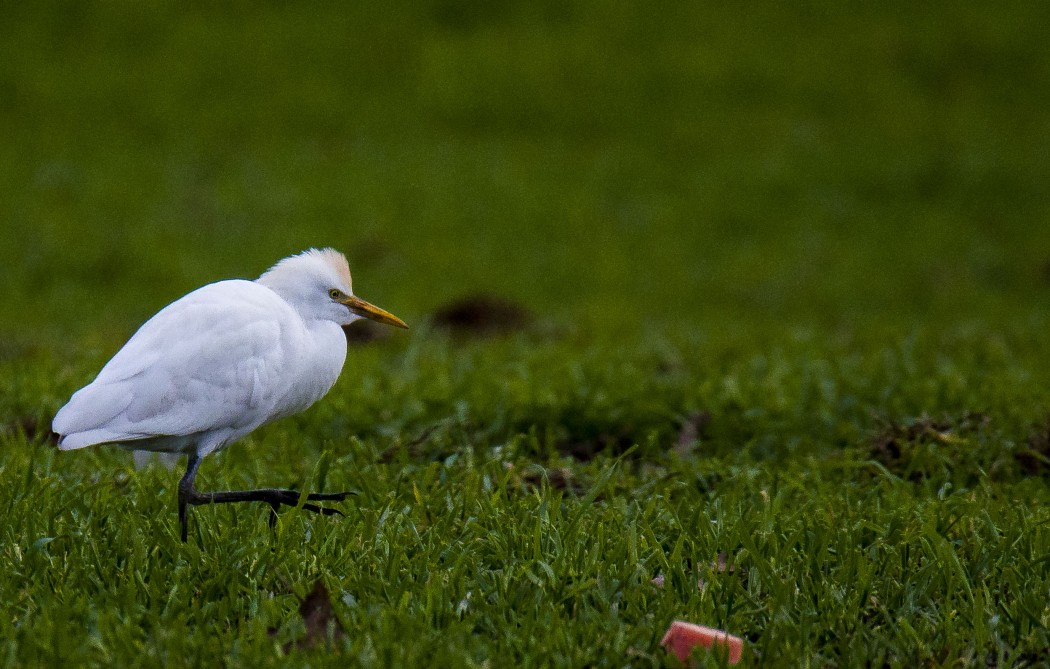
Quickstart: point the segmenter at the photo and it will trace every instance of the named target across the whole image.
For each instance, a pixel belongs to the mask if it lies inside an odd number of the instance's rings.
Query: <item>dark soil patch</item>
[[[577,495],[585,493],[585,487],[576,477],[573,471],[566,467],[543,468],[539,466],[533,466],[525,469],[516,478],[518,483],[523,487],[539,488],[545,484],[553,489],[567,491]]]
[[[458,299],[437,310],[433,316],[433,324],[435,328],[448,331],[456,335],[495,336],[526,330],[532,322],[532,316],[526,308],[519,304],[494,295],[480,293]]]
[[[38,417],[30,415],[26,415],[15,418],[10,422],[3,426],[3,431],[12,434],[22,434],[27,441],[34,442],[39,439],[47,443],[58,443],[59,435],[51,430],[50,423],[46,421],[41,421]]]
[[[923,416],[907,424],[889,422],[871,442],[869,448],[870,456],[895,474],[906,474],[910,480],[920,480],[927,476],[927,469],[936,465],[947,465],[958,456],[965,455],[960,449],[966,444],[963,435],[976,433],[987,428],[991,418],[984,413],[968,412],[955,419],[947,417],[935,418]],[[930,446],[945,447],[933,449],[944,454],[932,459]]]
[[[1029,476],[1040,476],[1050,474],[1050,417],[1048,417],[1046,423],[1027,439],[1027,448],[1016,452],[1014,456],[1020,466],[1023,473]]]
[[[593,437],[578,439],[571,439],[558,443],[557,450],[561,453],[580,461],[590,461],[599,454],[604,452],[614,456],[624,453],[638,441],[626,433],[602,433]]]
[[[957,421],[952,421],[946,418],[935,419],[925,415],[906,425],[890,422],[873,440],[871,446],[871,454],[877,460],[887,465],[895,465],[905,456],[909,445],[918,442],[935,442],[950,444],[956,441],[958,433],[972,431],[987,425],[990,419],[987,415],[976,413],[966,413]]]

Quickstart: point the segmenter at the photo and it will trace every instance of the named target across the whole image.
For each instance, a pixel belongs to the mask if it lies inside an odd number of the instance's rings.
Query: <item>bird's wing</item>
[[[242,434],[267,421],[283,388],[281,383],[296,348],[289,345],[298,318],[288,305],[271,291],[250,281],[223,281],[203,287],[170,304],[143,325],[101,371],[93,382],[76,393],[55,417],[53,427],[63,438],[59,447],[65,450],[101,443],[140,440],[160,436],[197,435],[204,432]]]

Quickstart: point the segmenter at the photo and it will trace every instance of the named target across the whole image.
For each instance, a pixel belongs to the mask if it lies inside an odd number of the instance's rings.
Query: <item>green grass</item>
[[[688,619],[745,637],[745,666],[1038,666],[1050,650],[1050,199],[1050,49],[1045,45],[1046,5],[1019,2],[987,7],[762,3],[724,8],[695,3],[489,3],[446,1],[345,6],[186,7],[173,3],[31,3],[0,9],[0,510],[0,661],[9,666],[675,666],[657,643],[672,619]],[[156,309],[206,281],[259,274],[278,258],[318,244],[347,251],[360,295],[409,320],[412,331],[352,349],[341,382],[309,412],[262,429],[201,466],[201,489],[282,485],[357,492],[335,519],[286,509],[271,532],[265,507],[192,508],[189,544],[178,542],[174,470],[133,470],[128,454],[109,447],[59,454],[40,427]],[[529,328],[497,338],[451,336],[431,324],[451,298],[479,291],[505,296],[535,314]],[[321,580],[339,627],[311,646],[298,604]]]

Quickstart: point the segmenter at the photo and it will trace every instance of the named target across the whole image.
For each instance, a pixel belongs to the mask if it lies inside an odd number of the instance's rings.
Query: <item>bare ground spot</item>
[[[40,439],[47,443],[57,443],[59,438],[58,434],[52,431],[49,422],[42,420],[38,416],[28,415],[15,417],[3,425],[0,431],[10,434],[22,434],[26,440],[32,442]]]
[[[529,327],[533,319],[531,314],[523,305],[492,294],[478,293],[457,299],[438,309],[433,315],[433,324],[435,328],[448,331],[457,335],[486,336],[497,336],[525,330]]]
[[[545,484],[556,490],[563,490],[578,495],[585,493],[585,487],[577,478],[572,470],[567,467],[559,467],[545,468],[538,465],[521,468],[520,471],[508,462],[507,466],[514,475],[513,481],[521,488],[540,488]]]
[[[977,447],[982,433],[987,434],[991,419],[987,414],[969,411],[956,417],[948,416],[937,418],[924,415],[908,423],[887,422],[879,433],[870,441],[868,449],[872,459],[882,464],[889,472],[912,481],[919,481],[948,472],[970,472],[975,475],[983,470],[988,471],[1000,468],[997,459],[991,452],[983,451]]]
[[[1050,474],[1050,416],[1048,416],[1045,423],[1030,436],[1027,441],[1027,447],[1015,453],[1014,456],[1024,474],[1031,476],[1038,476]]]

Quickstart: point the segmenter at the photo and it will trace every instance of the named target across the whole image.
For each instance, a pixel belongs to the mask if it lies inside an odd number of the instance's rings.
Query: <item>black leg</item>
[[[200,457],[194,453],[190,455],[186,473],[179,483],[178,496],[178,507],[182,541],[186,543],[188,535],[187,505],[197,505],[217,503],[256,502],[264,502],[270,504],[272,512],[270,520],[271,527],[275,524],[277,512],[281,505],[297,506],[301,495],[298,491],[287,489],[261,489],[237,491],[200,492],[195,489],[194,480],[200,464]],[[337,493],[311,493],[305,496],[307,501],[343,501],[351,494],[346,492]],[[308,503],[304,503],[302,509],[325,515],[343,514],[339,510]]]
[[[181,539],[183,543],[187,543],[188,535],[187,506],[193,493],[195,493],[194,482],[195,477],[200,464],[200,457],[195,453],[190,453],[188,457],[188,465],[186,473],[180,481],[178,487],[178,513],[181,531]]]

